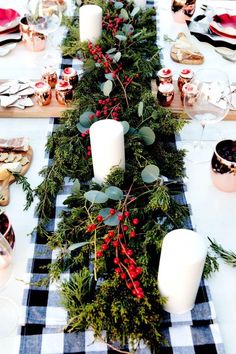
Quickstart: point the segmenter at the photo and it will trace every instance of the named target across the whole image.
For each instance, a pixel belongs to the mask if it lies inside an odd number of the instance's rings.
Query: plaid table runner
[[[62,306],[60,300],[60,295],[56,284],[51,284],[47,287],[37,287],[31,285],[25,289],[22,308],[21,321],[22,326],[19,330],[19,354],[80,354],[84,353],[95,354],[115,353],[106,344],[100,341],[94,340],[93,332],[90,329],[83,332],[71,333],[65,333],[63,329],[67,322],[67,313]],[[171,315],[163,311],[162,333],[166,339],[168,344],[162,347],[160,354],[224,354],[224,350],[209,289],[206,281],[202,280],[197,296],[195,307],[190,311],[183,315]],[[49,250],[46,244],[46,240],[40,238],[36,231],[31,238],[31,246],[27,269],[28,277],[32,284],[46,276],[44,268],[56,258],[56,251]],[[72,182],[68,180],[65,180],[64,188],[58,195],[55,201],[54,217],[50,221],[48,228],[49,231],[54,231],[57,226],[58,220],[63,207],[63,201],[70,193]],[[81,68],[78,60],[62,59],[61,70],[66,67],[72,66],[80,72]],[[142,344],[137,350],[137,354],[150,354],[149,349]],[[60,123],[58,119],[51,119],[50,122],[51,129],[50,133],[57,128]],[[187,204],[183,187],[182,195],[179,197],[182,203]],[[191,217],[186,220],[186,228],[192,228]],[[61,275],[61,279],[69,279],[69,272]],[[48,156],[48,164],[53,157],[54,156]],[[148,1],[148,5],[153,6],[153,1]],[[130,350],[127,346],[126,351]]]

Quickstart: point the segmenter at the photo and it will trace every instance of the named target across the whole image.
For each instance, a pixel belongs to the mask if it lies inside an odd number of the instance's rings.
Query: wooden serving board
[[[0,180],[0,191],[1,195],[0,197],[2,197],[0,200],[0,206],[5,206],[9,204],[10,198],[10,192],[9,188],[11,184],[15,182],[15,177],[11,174],[10,173],[9,177],[3,180]],[[22,168],[20,174],[21,176],[25,175],[29,168],[31,164],[33,155],[33,151],[31,147],[29,147],[29,150],[24,152],[25,151],[18,151],[20,152],[12,151],[9,153],[13,153],[16,155],[21,154],[23,158],[24,156],[28,158],[29,162],[26,165],[22,166]],[[0,167],[3,163],[5,162],[0,162]]]
[[[169,108],[175,113],[181,113],[181,117],[185,118],[186,119],[190,119],[184,111],[183,109],[183,105],[181,101],[180,94],[179,90],[177,86],[177,82],[176,81],[174,82],[175,92],[174,99],[170,107],[167,108]],[[236,120],[236,111],[234,110],[230,110],[228,114],[224,119],[225,120]],[[156,99],[157,95],[157,88],[156,81],[154,80],[151,81],[151,86],[152,92]]]
[[[53,117],[57,118],[60,117],[62,112],[67,109],[71,107],[67,106],[61,105],[56,101],[55,94],[55,89],[52,89],[52,99],[50,104],[45,106],[39,106],[36,101],[34,95],[30,96],[30,97],[34,103],[34,106],[25,108],[26,109],[21,109],[14,107],[7,107],[5,108],[0,106],[0,118],[48,118]],[[8,80],[0,80],[0,84],[1,84],[7,81]]]

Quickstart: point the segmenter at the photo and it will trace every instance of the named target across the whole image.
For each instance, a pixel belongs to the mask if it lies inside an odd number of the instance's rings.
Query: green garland
[[[78,17],[71,22],[66,22],[69,29],[68,35],[62,46],[64,55],[78,56],[84,61],[84,74],[77,87],[72,108],[63,113],[63,123],[48,140],[47,149],[54,158],[52,164],[41,172],[44,179],[36,191],[39,198],[38,211],[40,218],[38,232],[48,238],[48,245],[53,249],[58,247],[61,251],[57,259],[49,268],[49,276],[51,280],[59,279],[61,273],[69,268],[72,274],[69,282],[63,282],[61,287],[63,302],[70,315],[68,330],[82,330],[92,327],[98,337],[105,328],[108,342],[119,341],[122,345],[131,340],[134,349],[137,341],[143,339],[153,352],[157,351],[163,339],[160,333],[162,306],[165,300],[159,294],[157,283],[158,261],[163,238],[167,232],[175,228],[184,227],[184,222],[189,213],[187,207],[179,204],[176,197],[181,191],[181,178],[184,174],[183,162],[184,152],[176,150],[171,138],[183,127],[183,121],[177,119],[170,111],[159,106],[151,93],[150,84],[151,78],[160,67],[159,54],[156,44],[156,25],[152,17],[156,14],[154,9],[141,10],[133,6],[132,1],[105,1],[92,1],[103,8],[103,38],[95,45],[79,42]],[[125,130],[126,170],[114,169],[103,186],[88,183],[92,177],[92,162],[89,141],[89,128],[93,122],[100,119],[116,119],[122,121]],[[47,224],[53,212],[54,202],[57,194],[63,186],[65,176],[75,180],[71,195],[64,201],[68,208],[62,214],[58,229],[53,233],[47,232]]]

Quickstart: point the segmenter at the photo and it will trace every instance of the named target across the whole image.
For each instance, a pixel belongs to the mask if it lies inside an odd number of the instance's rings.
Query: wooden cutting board
[[[0,180],[0,194],[1,192],[0,199],[0,206],[5,206],[9,204],[10,198],[10,185],[15,182],[15,178],[11,173],[6,179]],[[33,151],[31,147],[29,147],[29,150],[25,152],[19,151],[20,152],[15,152],[11,151],[10,153],[15,153],[13,154],[17,155],[21,154],[23,159],[23,157],[27,157],[29,161],[28,163],[23,166],[22,167],[20,174],[21,176],[25,175],[29,168],[31,164],[33,155]],[[6,162],[0,162],[0,166],[4,163]]]
[[[180,93],[178,88],[177,86],[177,82],[174,82],[175,92],[174,99],[172,102],[170,107],[167,107],[170,109],[175,113],[181,114],[181,118],[182,117],[185,119],[190,119],[183,110],[183,104],[180,97]],[[230,110],[228,114],[224,119],[225,120],[236,120],[236,110]],[[152,92],[156,99],[157,95],[157,89],[156,80],[152,80],[151,82],[151,86]],[[234,85],[236,84],[231,84]]]
[[[5,108],[0,106],[0,118],[48,118],[52,117],[54,118],[58,118],[60,117],[62,112],[67,109],[71,107],[68,106],[60,105],[57,101],[55,97],[55,89],[52,89],[52,99],[50,104],[45,106],[39,106],[36,101],[34,95],[30,96],[30,97],[34,103],[33,107],[28,107],[24,109],[20,109],[15,107],[7,107]],[[7,81],[8,80],[0,80],[0,84],[1,84]]]

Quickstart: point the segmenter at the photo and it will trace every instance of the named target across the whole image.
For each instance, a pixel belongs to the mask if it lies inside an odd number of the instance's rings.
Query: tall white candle
[[[207,253],[207,246],[203,237],[193,231],[185,229],[179,229],[169,232],[164,238],[162,247],[158,275],[158,284],[161,295],[167,297],[167,302],[164,306],[165,310],[173,314],[181,314],[191,310],[194,306],[195,301],[200,282],[205,261]]]
[[[146,7],[146,0],[134,0],[134,5],[137,7],[141,7],[139,8],[145,9]]]
[[[94,176],[97,183],[103,183],[110,172],[112,167],[117,166],[125,170],[125,161],[124,138],[124,132],[123,127],[121,123],[114,120],[106,119],[95,122],[90,129],[90,138],[92,157]]]
[[[92,41],[90,42],[95,43],[101,38],[102,32],[102,8],[96,5],[84,5],[80,7],[79,12],[79,20],[80,36],[80,40],[81,42],[86,41]]]

